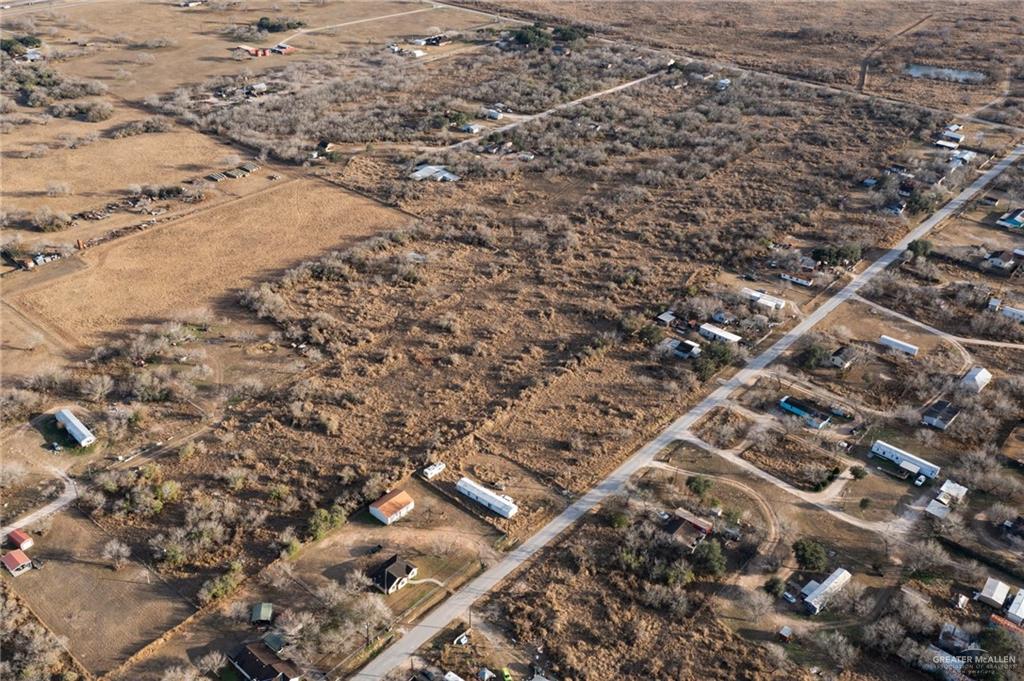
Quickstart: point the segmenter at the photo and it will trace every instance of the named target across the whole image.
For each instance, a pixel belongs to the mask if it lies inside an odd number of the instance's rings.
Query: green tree
[[[693,564],[695,571],[699,574],[718,577],[726,572],[727,562],[718,539],[712,539],[700,543],[697,547],[693,554]]]
[[[765,591],[777,598],[782,596],[785,591],[785,583],[781,578],[774,576],[767,580],[764,586]]]
[[[813,369],[824,365],[830,359],[830,353],[827,348],[820,344],[816,343],[811,343],[805,350],[801,359],[801,364],[804,369]]]
[[[828,557],[824,546],[812,539],[803,538],[796,541],[793,545],[794,553],[799,566],[805,570],[818,572],[822,572],[827,568],[828,562]]]
[[[871,505],[872,501],[870,498],[865,497],[860,500],[859,504],[860,510],[864,510],[868,509]]]
[[[908,250],[916,257],[926,257],[933,250],[933,244],[929,240],[922,239],[912,241],[908,246]]]
[[[686,481],[686,485],[689,490],[698,496],[702,498],[706,495],[713,485],[713,481],[703,476],[690,476]]]
[[[853,477],[858,480],[864,479],[868,475],[866,468],[862,466],[858,465],[854,466],[850,469]]]

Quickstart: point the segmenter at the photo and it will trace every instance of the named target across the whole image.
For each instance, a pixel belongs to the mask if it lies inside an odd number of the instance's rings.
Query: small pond
[[[919,77],[966,83],[982,83],[989,77],[983,72],[951,68],[946,68],[920,64],[908,64],[906,68],[906,73],[913,77]]]

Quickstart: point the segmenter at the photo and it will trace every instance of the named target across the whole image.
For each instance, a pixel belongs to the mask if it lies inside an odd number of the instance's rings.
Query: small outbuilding
[[[7,541],[11,547],[25,551],[34,545],[34,541],[28,533],[21,529],[15,529],[10,532],[7,537]]]
[[[982,591],[977,596],[977,600],[983,602],[996,608],[1003,608],[1009,593],[1010,587],[1005,583],[999,580],[988,577]]]
[[[1024,589],[1018,589],[1016,595],[1007,609],[1007,618],[1015,624],[1020,625],[1024,622]]]
[[[32,560],[20,549],[14,549],[3,556],[0,561],[12,576],[17,576],[31,569],[32,567]]]
[[[412,497],[404,490],[395,490],[386,494],[370,505],[369,510],[371,515],[386,525],[390,525],[404,517],[415,508],[415,503]]]
[[[856,356],[856,351],[853,346],[845,345],[835,350],[830,357],[830,363],[835,367],[845,371],[851,367],[855,360]]]
[[[251,610],[250,623],[260,625],[271,624],[273,617],[273,607],[271,603],[267,602],[261,602],[253,605]]]
[[[992,375],[986,368],[979,366],[975,366],[964,376],[960,383],[961,387],[976,393],[980,393],[988,384],[992,380]]]
[[[945,431],[955,420],[961,412],[960,408],[946,400],[939,400],[934,403],[924,412],[921,420],[922,424],[933,427],[941,431]]]
[[[442,462],[435,462],[425,467],[421,473],[426,480],[432,480],[443,472],[446,468],[446,464]]]

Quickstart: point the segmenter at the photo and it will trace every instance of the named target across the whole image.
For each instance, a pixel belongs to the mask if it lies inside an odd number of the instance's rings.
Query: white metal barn
[[[924,459],[877,439],[871,446],[871,453],[891,461],[909,470],[913,473],[918,473],[933,479],[938,476],[941,468]]]
[[[511,498],[493,491],[468,478],[462,477],[456,485],[457,490],[464,495],[505,518],[511,518],[519,511],[518,507]]]
[[[961,381],[962,386],[979,394],[988,384],[992,380],[992,375],[986,368],[979,366],[975,366],[967,373]]]
[[[1002,608],[1009,594],[1010,587],[1005,583],[999,580],[992,578],[987,578],[984,588],[977,596],[978,600],[997,608]]]
[[[69,409],[61,409],[56,413],[55,418],[78,443],[82,447],[86,447],[96,442],[95,436],[81,422]]]
[[[920,349],[916,346],[886,335],[881,335],[879,340],[880,344],[912,356],[916,356]]]

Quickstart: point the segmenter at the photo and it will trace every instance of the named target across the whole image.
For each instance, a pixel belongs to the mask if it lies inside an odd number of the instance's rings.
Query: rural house
[[[418,572],[418,568],[395,554],[378,566],[369,576],[376,587],[386,594],[390,595],[406,586],[409,580],[415,578]]]
[[[924,459],[877,439],[872,445],[870,451],[873,456],[878,456],[891,461],[912,475],[923,475],[927,478],[933,479],[939,475],[941,468]]]
[[[846,370],[850,368],[855,360],[856,354],[855,349],[851,346],[846,345],[838,348],[830,357],[830,363],[841,370]]]
[[[95,437],[69,409],[60,409],[55,416],[58,423],[62,425],[70,436],[76,440],[81,447],[86,447],[96,442]]]
[[[804,600],[805,606],[810,614],[818,614],[828,603],[834,595],[842,590],[852,578],[851,573],[842,568],[838,568],[827,578],[807,595]]]
[[[32,568],[32,561],[21,549],[15,549],[5,554],[0,560],[12,576],[17,576]]]
[[[676,315],[670,310],[660,313],[656,318],[656,322],[660,325],[668,327],[672,326],[677,320]]]
[[[741,289],[741,294],[745,297],[759,305],[774,310],[781,310],[785,308],[787,302],[783,299],[779,298],[745,287]]]
[[[912,356],[916,356],[919,351],[918,347],[909,343],[902,341],[887,335],[881,335],[879,339],[879,343],[884,346],[909,355]]]
[[[518,511],[518,507],[510,497],[499,494],[468,478],[464,477],[459,480],[456,487],[460,493],[501,516],[507,518],[512,518]]]
[[[961,502],[965,497],[968,491],[968,488],[951,480],[946,480],[940,488],[939,492],[936,499],[946,505],[955,502]]]
[[[729,343],[737,343],[742,340],[741,336],[732,333],[711,324],[706,323],[699,326],[698,333],[709,340]]]
[[[820,406],[813,402],[798,399],[787,395],[780,400],[779,405],[782,410],[802,418],[809,427],[820,430],[829,424],[831,419],[831,415],[823,410]]]
[[[992,375],[986,368],[979,366],[975,366],[966,374],[960,382],[960,386],[975,393],[980,393],[988,384],[992,380]]]
[[[796,274],[783,272],[779,275],[781,279],[805,287],[812,287],[814,282],[811,275]]]
[[[1019,589],[1007,609],[1007,617],[1012,623],[1020,625],[1024,620],[1024,589]]]
[[[701,354],[701,348],[698,343],[688,340],[670,339],[662,340],[657,347],[662,351],[668,353],[679,359],[687,359],[697,357]]]
[[[665,531],[678,541],[685,545],[692,552],[702,541],[713,533],[714,527],[713,523],[697,516],[684,508],[677,508],[665,527]]]
[[[986,258],[985,262],[989,267],[1002,270],[1010,270],[1016,263],[1012,252],[1007,250],[1000,250],[992,253]]]
[[[421,181],[427,179],[444,182],[453,182],[458,181],[460,177],[450,172],[445,166],[439,165],[428,165],[421,166],[408,175],[409,179],[416,181]]]
[[[30,548],[34,545],[34,541],[27,532],[21,529],[13,529],[7,536],[7,542],[14,548],[22,550],[26,550]]]
[[[384,495],[369,506],[369,513],[387,526],[401,519],[414,509],[415,505],[413,498],[404,490],[395,490]]]
[[[929,407],[924,413],[921,420],[922,424],[930,426],[942,431],[945,431],[955,420],[959,415],[962,409],[945,400],[938,400]]]
[[[236,669],[243,679],[250,681],[299,681],[302,672],[291,662],[282,659],[262,641],[257,641],[243,646],[229,657],[230,664]]]

